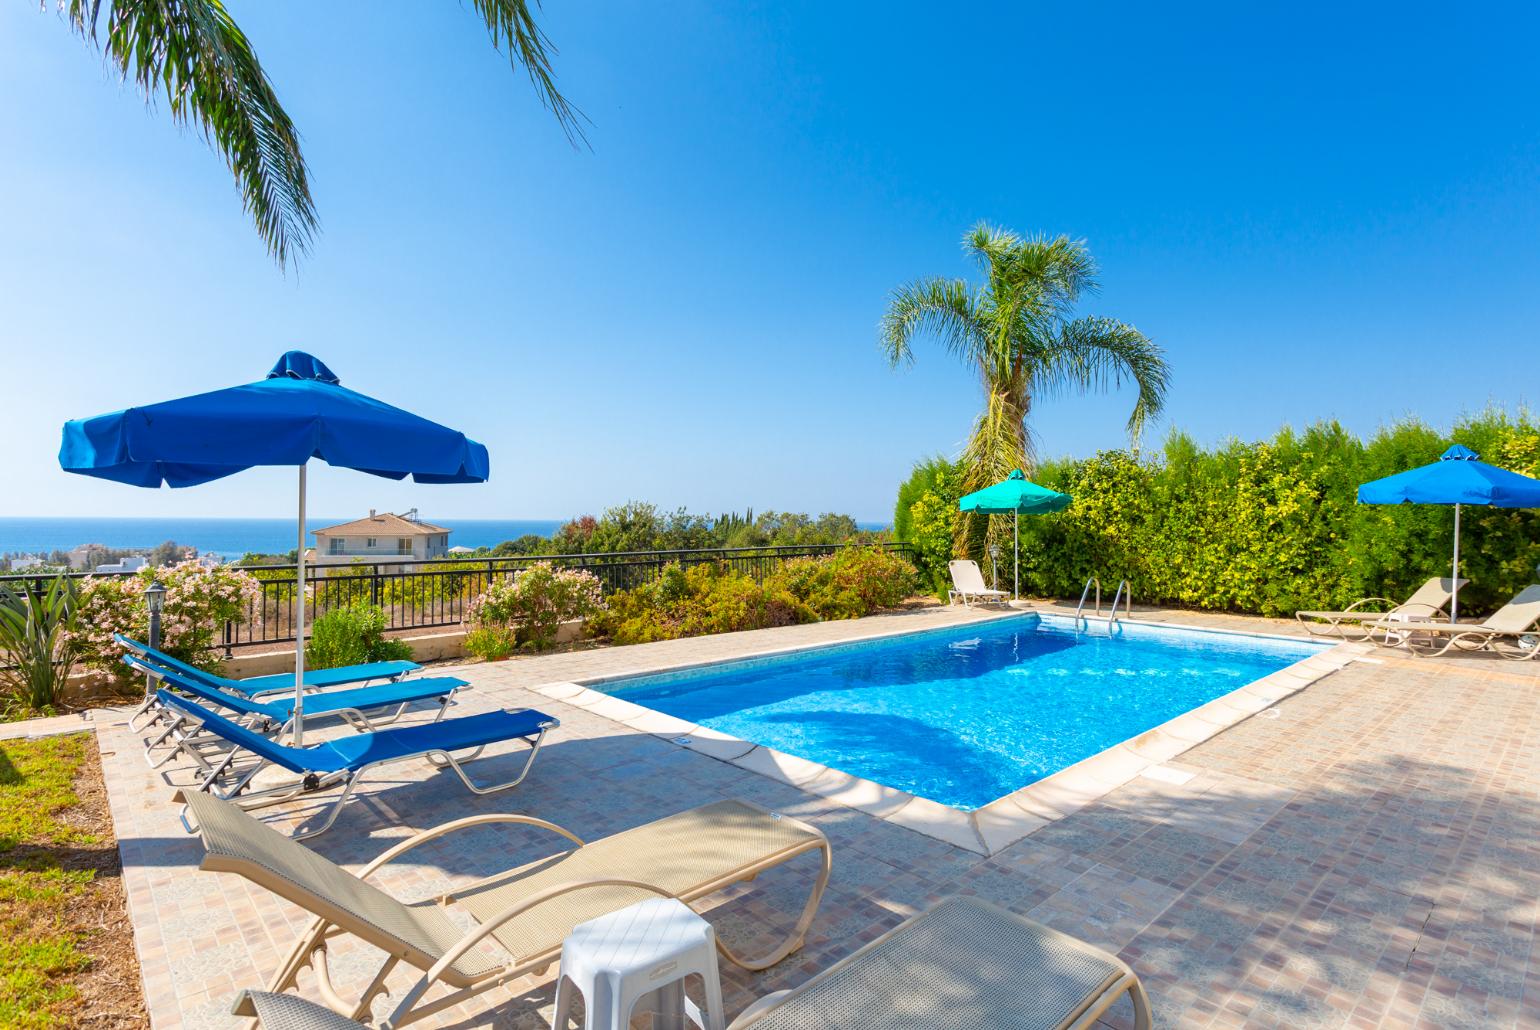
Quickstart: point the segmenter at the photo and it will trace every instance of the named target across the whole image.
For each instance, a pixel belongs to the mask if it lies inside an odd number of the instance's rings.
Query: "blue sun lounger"
[[[339,716],[361,732],[370,732],[399,718],[411,704],[422,701],[437,701],[440,706],[434,721],[442,719],[458,689],[469,687],[465,680],[449,677],[411,679],[307,696],[304,712],[306,720]],[[175,691],[195,698],[208,705],[233,713],[234,721],[280,740],[292,729],[294,702],[293,694],[267,701],[257,701],[224,692],[132,655],[123,655],[123,663]],[[199,732],[200,724],[182,711],[165,711],[163,720],[167,725],[159,735],[146,740],[145,757],[154,769],[181,753],[207,771],[211,766],[206,754],[208,738]],[[395,711],[387,717],[371,719],[368,713],[394,707]],[[156,759],[153,752],[163,745],[169,745],[167,753]]]
[[[226,692],[254,698],[294,690],[294,673],[284,673],[234,680],[196,668],[165,653],[121,634],[114,634],[114,640],[129,653]],[[423,666],[410,661],[388,661],[318,670],[307,670],[305,674],[305,688],[312,691],[379,680],[395,681],[420,670]]]
[[[454,771],[469,791],[482,795],[513,788],[527,777],[548,731],[560,724],[556,718],[535,710],[497,711],[344,736],[301,747],[282,744],[162,687],[157,692],[160,704],[200,722],[203,730],[226,741],[231,747],[222,760],[209,771],[197,788],[251,810],[277,805],[307,795],[342,788],[319,827],[292,835],[298,840],[317,835],[330,828],[363,775],[378,766],[419,758]],[[531,749],[519,775],[505,782],[481,786],[468,777],[461,765],[478,757],[488,745],[520,740]],[[298,779],[252,791],[253,777],[272,765],[294,774]],[[243,754],[252,760],[249,768],[236,771],[235,762]]]

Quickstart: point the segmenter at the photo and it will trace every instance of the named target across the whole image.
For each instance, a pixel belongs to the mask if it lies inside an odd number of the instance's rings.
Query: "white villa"
[[[372,561],[418,561],[447,556],[450,529],[421,521],[415,508],[403,514],[379,513],[371,509],[369,517],[313,531],[316,543],[306,558],[318,565],[345,564],[362,559]]]
[[[139,555],[130,555],[122,558],[119,562],[99,564],[95,567],[94,572],[99,573],[124,573],[140,571],[148,565],[148,559]]]

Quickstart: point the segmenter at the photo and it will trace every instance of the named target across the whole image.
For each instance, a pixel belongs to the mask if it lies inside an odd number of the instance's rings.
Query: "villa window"
[[[402,553],[409,553],[412,549],[412,544],[410,538],[398,538],[398,550]]]
[[[340,538],[331,538],[329,541],[329,552],[334,555],[342,554],[344,549],[344,540]]]
[[[376,545],[376,538],[366,538],[366,547],[370,548],[374,548]]]

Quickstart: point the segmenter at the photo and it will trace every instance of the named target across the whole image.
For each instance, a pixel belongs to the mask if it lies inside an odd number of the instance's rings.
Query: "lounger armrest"
[[[1430,618],[1444,613],[1442,608],[1429,604],[1417,602],[1410,602],[1393,607],[1388,614],[1417,614],[1426,613]]]
[[[442,956],[403,997],[391,1018],[411,1011],[420,999],[452,966],[497,929],[510,920],[538,905],[577,890],[599,887],[616,886],[645,890],[666,898],[677,897],[660,887],[642,881],[614,878],[602,878],[592,880],[570,881],[554,885],[512,904],[476,926],[445,952]]]
[[[1356,612],[1363,606],[1372,603],[1378,603],[1388,606],[1387,611],[1378,614],[1385,614],[1399,610],[1397,603],[1392,599],[1384,597],[1367,597],[1354,602],[1342,610],[1341,614]]]
[[[491,813],[456,820],[422,831],[388,849],[371,862],[358,874],[360,879],[366,880],[380,868],[413,849],[455,832],[479,826],[497,824],[516,824],[533,826],[549,830],[568,839],[580,847],[586,843],[574,834],[559,825],[530,816],[504,813]]]

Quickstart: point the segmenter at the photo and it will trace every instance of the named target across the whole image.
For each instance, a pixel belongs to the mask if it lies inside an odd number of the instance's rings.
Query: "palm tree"
[[[936,336],[948,351],[978,371],[986,400],[964,451],[965,490],[976,490],[1005,478],[1014,468],[1032,472],[1033,446],[1028,420],[1034,400],[1040,397],[1105,390],[1131,381],[1139,392],[1127,426],[1135,443],[1147,421],[1162,410],[1170,373],[1161,350],[1135,328],[1110,318],[1070,316],[1081,296],[1097,291],[1096,266],[1084,242],[1063,236],[1026,238],[981,222],[964,237],[964,248],[976,259],[986,281],[975,289],[962,279],[930,278],[918,280],[894,291],[880,326],[880,346],[892,366],[913,364],[912,339],[922,335]],[[959,522],[959,541],[975,532],[966,519]]]
[[[162,89],[177,122],[195,122],[207,140],[224,155],[258,232],[273,257],[283,267],[309,248],[318,224],[298,135],[247,39],[220,0],[107,0],[105,54],[126,78],[131,75],[150,101]],[[513,66],[524,68],[544,106],[553,113],[571,142],[583,140],[582,115],[557,91],[549,56],[555,49],[534,20],[531,0],[470,0],[485,22],[495,48],[506,48]],[[83,38],[96,45],[104,0],[57,0],[60,11]]]

